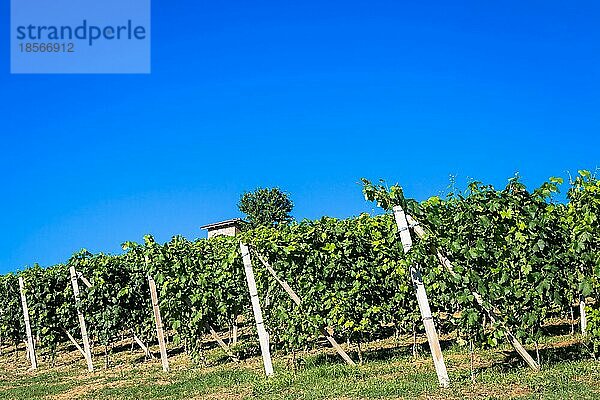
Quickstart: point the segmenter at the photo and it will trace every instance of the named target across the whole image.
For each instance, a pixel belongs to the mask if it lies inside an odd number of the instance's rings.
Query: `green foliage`
[[[588,321],[587,330],[587,334],[589,337],[594,349],[594,353],[597,353],[600,346],[600,309],[593,307],[588,306],[586,309],[587,323]]]
[[[570,244],[570,251],[579,261],[580,270],[583,276],[592,277],[594,280],[599,275],[600,267],[600,181],[588,171],[579,171],[578,175],[571,183],[572,185],[568,193],[569,202],[566,216],[568,229],[571,231]],[[598,286],[597,282],[594,282],[594,287]]]
[[[18,275],[10,273],[0,277],[0,340],[8,340],[14,343],[17,343],[23,340],[25,330],[22,315],[22,311],[19,292]]]
[[[402,187],[396,184],[388,188],[384,180],[380,180],[378,184],[374,184],[366,178],[361,178],[365,200],[376,202],[377,206],[382,208],[387,211],[391,211],[396,206],[400,206],[405,210],[413,212],[418,207],[418,203],[414,200],[405,198]]]
[[[150,235],[145,240],[145,253],[149,261],[149,272],[155,279],[159,290],[160,306],[163,318],[176,333],[175,342],[185,341],[187,349],[194,355],[200,355],[199,339],[207,330],[207,323],[216,328],[227,328],[233,324],[237,316],[242,314],[248,302],[247,290],[245,286],[243,267],[237,240],[231,237],[216,237],[209,240],[198,240],[192,243],[179,235],[163,245],[158,245]]]
[[[576,278],[577,288],[584,297],[591,297],[597,300],[600,289],[600,181],[590,171],[580,170],[575,178],[571,180],[571,187],[568,193],[569,202],[566,208],[565,224],[570,233],[569,248],[570,254],[574,260],[572,272]],[[596,349],[600,343],[600,311],[598,301],[592,306],[588,306],[589,337]]]
[[[269,226],[278,226],[292,221],[291,212],[293,208],[293,202],[290,200],[289,195],[278,188],[258,188],[252,192],[246,192],[242,195],[238,204],[238,208],[242,213],[246,214],[250,227]]]
[[[33,334],[41,339],[40,345],[49,348],[54,357],[58,343],[66,339],[65,330],[75,335],[78,330],[76,311],[70,279],[68,266],[60,264],[50,268],[44,269],[37,265],[22,272],[28,304]]]
[[[89,328],[89,333],[93,336],[103,345],[107,346],[115,340],[121,333],[134,331],[138,337],[148,340],[152,334],[151,305],[149,299],[149,288],[147,280],[146,270],[139,254],[132,251],[116,256],[107,255],[102,253],[94,255],[86,251],[82,251],[71,258],[69,264],[75,266],[76,270],[89,280],[93,287],[88,288],[80,283],[80,294],[82,310]]]
[[[318,327],[329,327],[335,331],[335,335],[357,339],[380,332],[387,326],[397,324],[406,327],[402,322],[413,318],[417,308],[413,296],[406,296],[410,291],[403,251],[397,239],[395,224],[391,216],[385,215],[373,218],[363,213],[360,217],[341,220],[326,217],[316,221],[306,221],[280,229],[267,228],[257,229],[246,233],[243,238],[273,266],[280,278],[290,283],[303,301],[300,307],[296,306],[289,297],[263,269],[255,256],[258,285],[261,293],[267,293],[269,307],[265,311],[273,341],[287,349],[302,348],[319,337]]]
[[[444,200],[434,197],[422,203],[418,215],[419,220],[432,230],[427,240],[428,246],[418,246],[414,249],[423,253],[430,251],[431,244],[445,251],[454,264],[457,280],[444,273],[434,280],[444,284],[445,293],[434,295],[434,299],[443,301],[443,309],[459,311],[459,317],[453,321],[459,329],[470,336],[475,335],[480,342],[496,345],[503,333],[502,325],[511,328],[520,339],[537,340],[541,332],[541,326],[548,316],[559,313],[569,307],[572,301],[573,275],[567,267],[570,261],[567,256],[568,239],[561,222],[561,208],[549,202],[548,194],[556,192],[557,182],[548,182],[539,190],[530,192],[514,177],[502,191],[478,182],[470,183],[467,196],[452,196]],[[484,326],[484,314],[473,300],[472,290],[481,295],[487,309],[499,311],[497,324]]]
[[[502,190],[473,181],[465,193],[434,197],[420,203],[405,197],[400,186],[375,185],[363,178],[363,191],[367,199],[375,201],[387,210],[399,205],[416,218],[427,233],[424,239],[413,238],[413,249],[404,255],[393,217],[388,214],[372,217],[365,214],[342,220],[331,218],[289,224],[290,199],[283,218],[257,216],[256,226],[237,237],[220,237],[190,241],[178,235],[162,245],[147,235],[143,244],[125,242],[123,255],[77,253],[65,264],[43,269],[37,265],[20,273],[24,278],[35,335],[41,338],[41,345],[53,350],[65,337],[65,330],[78,337],[76,306],[82,309],[94,342],[108,346],[119,335],[133,331],[145,341],[153,340],[154,330],[147,278],[149,274],[156,281],[163,320],[175,343],[182,343],[193,356],[202,357],[201,337],[209,325],[218,330],[228,330],[242,314],[248,326],[254,327],[238,241],[249,243],[265,321],[274,345],[289,352],[317,344],[322,326],[333,331],[336,338],[360,341],[391,332],[409,332],[420,327],[418,308],[408,272],[410,264],[420,266],[437,327],[444,332],[458,331],[459,335],[485,345],[497,346],[507,326],[525,341],[537,341],[545,321],[568,310],[581,293],[597,299],[600,271],[599,244],[600,183],[584,170],[571,183],[567,204],[554,203],[553,198],[563,180],[555,177],[531,192],[515,177]],[[24,335],[16,274],[0,275],[0,335],[7,340],[20,341]],[[270,263],[280,278],[288,282],[303,301],[298,307],[261,265],[259,255]],[[75,305],[68,271],[71,266],[92,282],[92,288],[81,286],[81,302]],[[438,264],[434,249],[441,249],[453,261],[455,277]],[[493,325],[476,303],[472,291],[480,293],[486,306],[500,316]],[[593,340],[597,340],[596,310],[592,307],[590,323]]]

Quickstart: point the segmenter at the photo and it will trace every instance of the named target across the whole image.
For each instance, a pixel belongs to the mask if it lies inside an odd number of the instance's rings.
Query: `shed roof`
[[[200,227],[200,229],[205,229],[209,230],[222,228],[232,226],[239,225],[243,221],[239,218],[233,218],[235,219],[230,219],[205,225]]]

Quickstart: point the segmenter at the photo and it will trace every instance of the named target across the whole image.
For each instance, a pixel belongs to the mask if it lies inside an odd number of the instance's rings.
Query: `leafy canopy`
[[[378,185],[365,178],[361,178],[365,200],[376,202],[378,207],[380,207],[387,211],[391,210],[396,206],[400,206],[406,210],[413,211],[419,206],[415,200],[405,198],[403,188],[396,184],[388,188],[385,181],[381,178]]]
[[[293,208],[293,203],[287,193],[276,187],[274,188],[258,188],[251,192],[246,192],[242,194],[238,205],[239,210],[246,215],[249,224],[251,228],[262,226],[269,227],[273,227],[290,222],[293,219],[290,214]]]

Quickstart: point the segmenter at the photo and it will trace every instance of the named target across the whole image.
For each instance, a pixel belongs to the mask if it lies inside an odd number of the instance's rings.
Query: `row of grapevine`
[[[358,344],[377,336],[412,332],[420,327],[420,318],[408,271],[412,263],[420,266],[438,329],[484,345],[496,345],[507,327],[528,344],[537,341],[548,318],[565,314],[582,295],[594,300],[600,284],[599,238],[600,182],[583,170],[572,182],[566,205],[552,200],[562,180],[555,178],[531,192],[515,178],[502,191],[474,181],[465,193],[451,193],[445,198],[434,197],[420,203],[404,198],[400,187],[387,188],[365,181],[365,195],[387,209],[400,204],[419,221],[428,234],[404,255],[393,217],[389,214],[343,219],[327,218],[247,231],[236,237],[221,237],[191,241],[179,236],[162,245],[148,235],[143,244],[127,242],[121,255],[77,253],[65,264],[46,268],[36,266],[0,277],[0,341],[22,343],[25,332],[19,298],[17,276],[23,276],[34,336],[53,359],[57,344],[78,333],[77,306],[84,313],[94,345],[102,345],[108,358],[111,346],[120,336],[134,334],[146,342],[153,341],[154,332],[147,276],[152,276],[158,286],[161,314],[175,344],[181,343],[192,356],[202,356],[201,337],[209,327],[224,331],[252,317],[239,247],[240,240],[250,245],[255,263],[255,275],[273,348],[290,352],[316,344],[323,326],[337,338]],[[257,261],[259,255],[271,264],[280,278],[288,282],[303,300],[297,306]],[[82,289],[80,303],[75,304],[68,271],[71,265],[93,284]],[[589,313],[592,338],[600,337],[600,314],[590,303]],[[438,262],[434,249],[441,249],[452,261],[456,274],[448,274]],[[473,297],[474,290],[482,296],[486,309],[498,311],[499,320],[491,323]]]
[[[579,175],[573,181],[569,193],[569,202],[566,206],[566,218],[564,218],[569,234],[569,253],[572,257],[573,263],[571,264],[574,283],[578,284],[577,290],[583,300],[589,296],[597,300],[600,289],[600,181],[586,171],[580,171]],[[595,351],[600,344],[600,305],[587,306],[589,323],[589,332]]]

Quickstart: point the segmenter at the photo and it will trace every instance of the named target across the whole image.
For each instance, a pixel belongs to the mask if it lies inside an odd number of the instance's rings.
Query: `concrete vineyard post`
[[[248,286],[255,320],[261,349],[265,372],[268,377],[274,374],[270,352],[268,334],[265,328],[261,309],[254,275],[248,246],[240,242],[240,249],[242,256],[244,265],[244,269]]]
[[[84,358],[85,359],[87,359],[87,356],[85,352],[70,333],[64,329],[63,330],[64,334],[65,333],[68,338],[74,345]]]
[[[18,280],[20,289],[20,293],[22,306],[25,325],[27,338],[27,342],[26,342],[31,363],[31,367],[33,370],[37,369],[37,360],[35,351],[35,347],[31,331],[30,321],[24,286],[24,282],[22,277],[19,277]]]
[[[77,272],[77,275],[78,279],[82,279],[81,280],[87,288],[92,288],[93,285],[90,282],[81,272]]]
[[[236,346],[238,339],[238,330],[237,317],[236,320],[233,325],[232,330],[232,345]]]
[[[221,348],[233,361],[238,362],[239,362],[239,358],[232,352],[229,346],[220,338],[218,334],[215,330],[210,324],[206,323],[205,324],[205,328],[206,328],[210,331],[211,335],[213,338]]]
[[[94,369],[92,361],[92,356],[90,348],[86,325],[84,316],[79,306],[77,306],[77,311],[83,343],[84,347],[83,348],[86,355],[86,360],[88,371],[92,372]],[[79,303],[79,287],[77,279],[77,273],[74,266],[71,266],[70,269],[71,281],[73,289],[75,301],[77,303]]]
[[[24,340],[25,350],[25,352],[26,360],[29,361],[31,360],[30,353],[29,345],[28,344],[27,340]]]
[[[410,265],[410,273],[415,289],[418,303],[434,363],[440,386],[445,388],[449,387],[449,378],[442,354],[438,336],[435,327],[422,277],[419,269],[414,265]],[[404,210],[399,206],[394,206],[393,211],[405,254],[412,248],[412,241],[407,220]]]
[[[161,356],[162,368],[164,372],[169,372],[169,365],[167,357],[166,346],[165,344],[163,326],[159,306],[158,300],[158,296],[155,282],[152,277],[148,276],[148,279],[152,303],[157,334],[160,351]]]
[[[149,350],[147,346],[143,343],[135,333],[136,332],[132,329],[131,328],[131,332],[134,340],[138,345],[144,352],[146,357],[150,358],[150,359],[154,358],[152,354]]]

